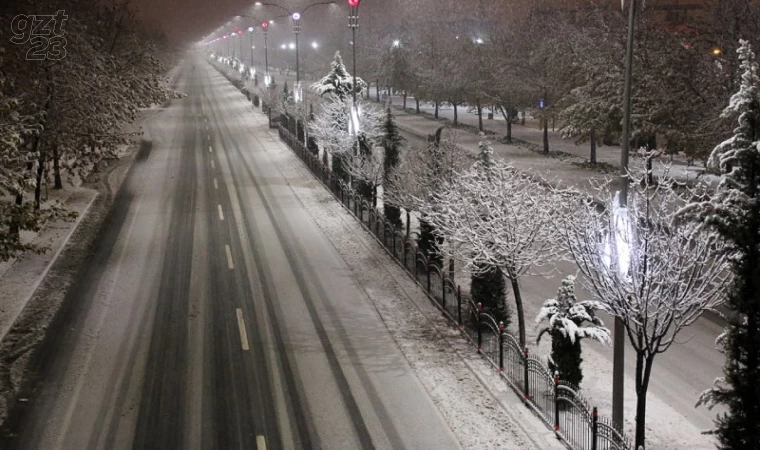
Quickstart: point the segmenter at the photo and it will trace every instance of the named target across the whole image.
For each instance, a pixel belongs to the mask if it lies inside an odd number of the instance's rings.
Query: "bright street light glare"
[[[295,43],[290,43],[289,46],[290,49],[293,50],[297,47],[296,46]]]
[[[394,40],[393,42],[393,46],[395,47],[399,47],[400,45],[400,41],[398,40]]]
[[[249,26],[248,29],[249,32],[253,32],[254,31],[254,27],[253,26]]]
[[[297,12],[294,12],[292,15],[292,19],[297,21],[300,20],[301,16],[301,14]]]
[[[285,49],[287,48],[286,44],[282,44],[281,47],[281,49]]]
[[[318,47],[318,43],[316,42],[312,42],[311,44],[312,48],[317,49]]]

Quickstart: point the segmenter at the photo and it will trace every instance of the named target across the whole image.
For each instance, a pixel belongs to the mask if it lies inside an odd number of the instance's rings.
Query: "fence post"
[[[458,324],[461,329],[462,323],[462,309],[461,290],[461,286],[457,285],[457,306]]]
[[[499,372],[502,373],[504,369],[504,340],[505,326],[503,321],[499,321],[499,326]]]
[[[431,267],[432,267],[431,263],[431,259],[429,256],[427,259],[426,257],[427,273],[427,292],[431,294]]]
[[[529,372],[528,367],[529,351],[527,347],[524,350],[524,395],[525,401],[530,401],[529,386]]]
[[[483,308],[481,303],[478,303],[477,307],[478,309],[478,319],[476,323],[477,339],[477,350],[479,354],[481,352],[482,342],[482,332],[480,324],[480,314]]]
[[[558,372],[555,372],[554,381],[554,414],[555,418],[554,423],[554,429],[556,433],[560,429],[559,422],[559,411],[558,392],[559,376]]]
[[[455,273],[454,260],[453,258],[450,258],[449,263],[449,277],[453,282],[455,278]]]
[[[592,414],[592,437],[591,450],[597,450],[598,442],[598,412],[597,407],[593,407]]]

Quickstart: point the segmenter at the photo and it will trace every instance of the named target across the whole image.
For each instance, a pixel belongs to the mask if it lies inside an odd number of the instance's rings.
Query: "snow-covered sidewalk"
[[[50,198],[58,202],[69,211],[77,213],[77,217],[74,221],[68,220],[59,220],[46,225],[39,233],[27,235],[26,240],[47,248],[43,254],[26,253],[14,259],[0,264],[0,342],[4,339],[8,332],[31,298],[84,216],[97,195],[97,191],[85,188],[68,188],[63,191],[57,192]]]

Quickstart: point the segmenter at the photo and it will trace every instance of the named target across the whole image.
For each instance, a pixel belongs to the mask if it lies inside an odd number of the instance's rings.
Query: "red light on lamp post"
[[[352,7],[358,7],[360,2],[360,0],[347,0],[349,6]]]
[[[269,27],[269,23],[270,22],[266,21],[262,23],[262,27],[266,29],[267,28]]]

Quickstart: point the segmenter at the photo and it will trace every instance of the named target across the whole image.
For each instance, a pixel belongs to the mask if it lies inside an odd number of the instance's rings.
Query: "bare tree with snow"
[[[422,206],[421,210],[436,229],[449,243],[446,250],[450,255],[466,263],[466,268],[473,273],[497,267],[510,282],[515,299],[521,346],[526,345],[525,318],[519,280],[524,276],[541,274],[538,269],[549,265],[558,257],[557,246],[552,243],[550,226],[551,220],[551,206],[554,202],[552,192],[537,182],[521,174],[503,162],[494,160],[487,166],[479,163],[454,177],[435,194],[432,201]]]
[[[674,344],[679,333],[695,322],[704,311],[715,308],[724,301],[724,290],[731,277],[728,267],[729,258],[724,240],[716,233],[703,229],[697,224],[679,219],[677,213],[684,200],[681,191],[690,192],[685,186],[680,186],[665,173],[659,181],[653,180],[644,168],[638,168],[629,174],[632,181],[626,208],[619,207],[618,194],[611,191],[610,182],[597,186],[598,196],[611,206],[604,209],[587,197],[576,193],[568,193],[563,210],[557,212],[556,230],[584,276],[583,284],[608,313],[621,319],[636,356],[635,387],[637,396],[635,446],[644,446],[647,392],[655,356],[665,352]]]

